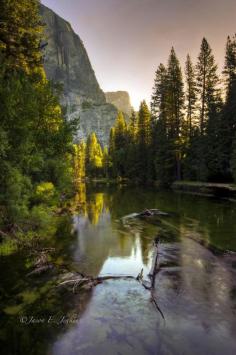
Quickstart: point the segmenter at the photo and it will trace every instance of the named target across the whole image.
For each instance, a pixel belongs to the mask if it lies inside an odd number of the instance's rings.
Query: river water
[[[230,355],[236,354],[236,243],[236,204],[232,202],[151,189],[123,187],[106,187],[102,186],[90,187],[81,186],[74,203],[78,206],[72,223],[70,217],[62,217],[55,238],[48,243],[57,250],[53,258],[54,263],[92,276],[123,275],[137,276],[143,268],[143,279],[149,281],[148,274],[152,265],[155,237],[159,239],[158,261],[160,269],[156,277],[153,295],[136,280],[128,279],[107,280],[90,291],[73,293],[67,292],[59,292],[48,275],[32,278],[27,277],[29,255],[20,253],[1,257],[1,326],[0,337],[2,354],[36,354],[69,355],[80,354],[88,355],[169,354]],[[157,208],[170,214],[159,218],[149,218],[145,219],[133,218],[129,215],[146,208]],[[153,296],[156,301],[161,313],[152,301]]]

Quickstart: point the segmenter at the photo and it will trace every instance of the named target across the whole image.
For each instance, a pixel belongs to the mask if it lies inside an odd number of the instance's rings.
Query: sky
[[[86,48],[92,65],[99,83],[103,91],[113,91],[124,90],[129,92],[132,104],[136,110],[141,100],[145,99],[149,104],[156,70],[161,62],[166,64],[171,47],[173,46],[183,66],[188,52],[192,57],[193,61],[196,61],[202,38],[206,37],[211,46],[220,70],[222,69],[224,61],[224,52],[227,35],[233,35],[236,31],[236,0],[42,0],[42,3],[49,7],[66,20],[70,22],[75,32],[80,36]]]

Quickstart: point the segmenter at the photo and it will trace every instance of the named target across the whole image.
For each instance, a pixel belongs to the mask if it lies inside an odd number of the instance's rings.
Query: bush
[[[18,169],[12,167],[8,169],[5,182],[5,187],[4,200],[7,212],[7,216],[10,222],[14,221],[14,222],[18,223],[28,217],[29,211],[29,203],[32,192],[32,187],[30,179],[22,174]]]
[[[52,200],[55,196],[55,188],[52,182],[43,182],[36,186],[36,199],[41,202],[48,202],[52,201]]]

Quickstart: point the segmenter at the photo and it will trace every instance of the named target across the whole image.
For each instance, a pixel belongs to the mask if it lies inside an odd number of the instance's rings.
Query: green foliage
[[[55,187],[52,182],[42,182],[36,186],[36,190],[35,192],[37,200],[41,202],[50,202],[53,198],[55,195]]]
[[[0,100],[1,104],[0,117],[0,192],[1,228],[11,232],[12,226],[18,225],[19,229],[23,231],[22,235],[29,236],[30,226],[33,225],[39,228],[48,213],[47,207],[57,203],[60,193],[69,191],[72,187],[73,181],[73,134],[77,124],[77,120],[67,122],[62,112],[59,102],[60,90],[47,81],[42,64],[42,55],[40,49],[42,38],[42,30],[41,19],[39,15],[39,2],[35,0],[5,0],[0,3]],[[38,203],[44,203],[44,205],[37,206]]]
[[[74,145],[74,170],[75,180],[76,182],[80,182],[84,180],[86,175],[85,169],[86,153],[86,144],[83,142],[82,142],[79,144]]]
[[[111,165],[111,163],[109,155],[108,149],[106,146],[103,151],[103,159],[102,163],[103,169],[103,174],[105,178],[108,178],[109,176]]]
[[[181,160],[183,153],[184,114],[184,93],[181,67],[173,47],[169,57],[167,70],[162,63],[157,69],[154,84],[151,106],[154,119],[153,132],[153,150],[155,165],[155,174],[157,179],[162,183],[166,185],[177,179],[181,179]]]
[[[225,67],[223,72],[226,85],[226,100],[222,112],[220,116],[219,128],[221,132],[219,139],[220,153],[219,159],[220,161],[221,175],[225,176],[229,180],[233,176],[235,180],[235,164],[233,163],[235,159],[235,141],[236,137],[235,133],[236,127],[236,34],[232,38],[228,37],[227,39],[225,59]]]
[[[112,165],[113,175],[117,177],[119,176],[122,177],[125,175],[126,154],[127,144],[127,127],[126,122],[122,113],[120,112],[119,112],[116,119],[114,129],[111,130],[110,137],[110,148],[109,150],[111,155]]]
[[[186,110],[187,108],[186,115],[186,130],[185,134],[187,139],[189,140],[193,133],[196,126],[196,112],[197,94],[196,77],[194,68],[193,64],[189,55],[187,55],[186,63],[185,66],[186,88]]]
[[[151,139],[151,115],[147,105],[145,101],[141,101],[138,117],[138,121],[137,140],[137,156],[138,160],[137,161],[139,174],[139,178],[143,183],[148,179],[150,175],[151,163],[150,159],[151,159],[150,153]]]
[[[0,197],[1,204],[3,204],[6,209],[5,212],[5,218],[8,223],[13,222],[20,223],[29,216],[29,209],[28,211],[29,206],[30,198],[32,191],[32,184],[29,177],[24,175],[16,168],[9,166],[5,171],[4,182],[6,183],[3,185],[1,185],[1,193]]]
[[[207,121],[211,110],[211,106],[215,104],[216,95],[218,95],[217,88],[218,83],[219,85],[219,79],[217,75],[217,65],[215,64],[215,60],[210,46],[205,37],[203,39],[201,44],[200,53],[198,57],[198,61],[196,67],[196,72],[197,86],[199,97],[200,104],[199,117],[199,126],[201,135],[205,133],[207,125]]]
[[[91,134],[88,138],[86,146],[86,171],[90,176],[95,177],[102,175],[103,165],[103,154],[102,149],[100,143],[99,143],[95,133],[91,133]]]
[[[52,217],[52,211],[44,204],[38,204],[40,205],[36,205],[32,208],[30,222],[34,229],[47,230],[49,226],[53,224]]]
[[[39,13],[39,0],[5,0],[0,2],[0,54],[4,57],[4,62],[8,74],[15,70],[22,70],[27,73],[43,73],[41,65],[42,63],[42,55],[40,51],[40,47],[42,31],[42,22]]]

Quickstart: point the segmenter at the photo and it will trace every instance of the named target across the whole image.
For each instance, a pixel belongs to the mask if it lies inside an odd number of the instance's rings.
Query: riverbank
[[[170,189],[174,191],[196,195],[202,196],[223,198],[232,199],[236,199],[236,184],[231,183],[214,183],[186,181],[176,181],[170,185]],[[136,181],[131,181],[128,179],[116,179],[100,178],[95,179],[87,179],[86,182],[92,185],[100,184],[105,185],[115,185],[120,184],[118,185],[140,186],[144,186],[140,182]],[[144,185],[148,186],[154,186],[159,189],[161,189],[159,182],[150,182]]]
[[[172,184],[171,187],[174,191],[179,191],[196,195],[200,195],[212,197],[214,197],[236,199],[236,185],[234,184],[220,183],[207,183],[201,182],[181,181],[177,181]]]

